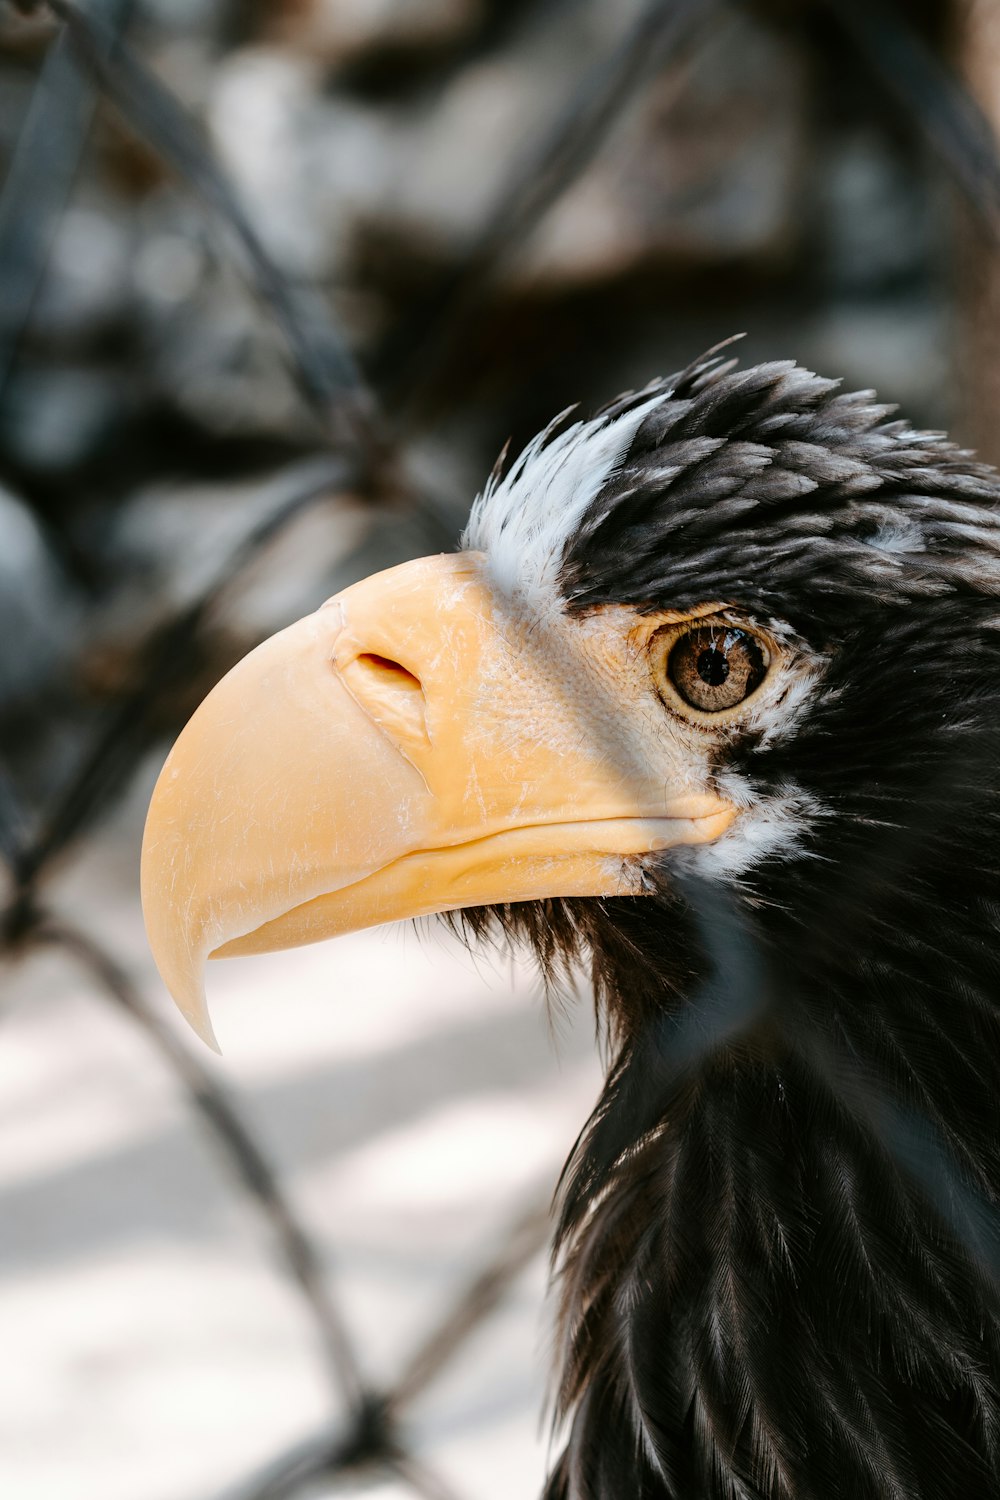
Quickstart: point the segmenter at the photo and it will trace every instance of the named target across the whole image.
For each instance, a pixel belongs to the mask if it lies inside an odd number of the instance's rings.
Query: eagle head
[[[606,1087],[564,1173],[557,1237],[564,1293],[558,1405],[569,1431],[548,1492],[561,1500],[829,1500],[829,1496],[939,1500],[991,1493],[1000,1460],[998,878],[1000,710],[1000,481],[939,434],[916,431],[867,392],[850,394],[787,361],[744,369],[713,355],[583,420],[559,418],[483,489],[457,553],[409,563],[355,585],[254,651],[217,686],[179,738],[153,795],[143,855],[143,895],[151,944],[167,987],[205,1035],[204,960],[280,948],[409,915],[458,912],[476,933],[493,923],[530,941],[546,969],[587,957],[614,1049]]]

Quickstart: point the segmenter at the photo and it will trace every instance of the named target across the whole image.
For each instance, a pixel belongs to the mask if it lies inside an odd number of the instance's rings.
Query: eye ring
[[[703,723],[717,724],[733,717],[758,690],[767,677],[772,657],[768,642],[757,632],[725,618],[700,617],[659,633],[655,638],[654,672],[660,696],[678,711]]]

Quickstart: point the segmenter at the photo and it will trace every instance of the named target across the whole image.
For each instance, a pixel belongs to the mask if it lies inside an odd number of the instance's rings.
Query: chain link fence
[[[704,95],[726,25],[758,26],[722,0],[660,0],[627,8],[612,45],[601,43],[530,138],[511,151],[502,186],[453,253],[385,296],[390,308],[359,359],[320,289],[279,263],[198,125],[128,37],[136,27],[147,46],[158,22],[131,0],[22,2],[8,8],[2,36],[25,96],[9,139],[0,209],[0,389],[13,401],[27,345],[51,261],[53,235],[74,194],[95,120],[113,134],[119,174],[172,180],[259,307],[277,332],[301,409],[293,440],[273,444],[256,469],[251,442],[241,456],[258,501],[226,547],[217,549],[197,586],[136,635],[133,622],[115,622],[112,683],[74,723],[71,752],[47,779],[32,775],[17,713],[7,715],[0,778],[0,845],[8,882],[0,929],[5,957],[22,963],[41,950],[58,949],[161,1057],[227,1164],[234,1191],[245,1195],[266,1224],[285,1273],[312,1322],[329,1376],[330,1416],[315,1436],[226,1493],[248,1500],[276,1500],[364,1473],[391,1473],[418,1495],[444,1500],[452,1494],[442,1478],[410,1449],[405,1419],[415,1400],[467,1344],[547,1241],[549,1198],[514,1204],[497,1255],[456,1289],[428,1335],[388,1384],[373,1388],[348,1328],[337,1285],[240,1104],[161,1014],[159,998],[143,994],[119,957],[52,906],[47,891],[50,874],[67,851],[87,840],[122,798],[143,758],[182,720],[194,693],[227,663],[226,620],[241,586],[259,563],[304,516],[341,498],[364,516],[360,543],[337,560],[344,578],[365,569],[373,530],[405,522],[411,551],[450,549],[463,519],[460,483],[436,483],[432,457],[448,442],[459,389],[495,348],[510,385],[519,364],[538,373],[540,411],[557,385],[521,328],[505,350],[498,326],[511,315],[510,268],[650,93],[667,82],[670,107],[693,77]],[[908,113],[911,131],[903,154],[926,170],[916,137],[931,142],[993,237],[1000,203],[1000,168],[988,129],[931,45],[939,19],[928,6],[928,29],[918,31],[893,5],[842,3],[800,9],[872,68]],[[650,277],[675,275],[688,288],[706,274],[721,288],[731,324],[765,282],[768,307],[815,279],[815,255],[772,243],[736,246],[744,264],[735,272],[721,236],[722,211],[705,232],[718,251],[707,272],[696,240],[624,271],[642,290],[631,323],[640,347]],[[487,7],[490,23],[441,47],[423,85],[432,89],[483,63],[511,30],[544,22],[554,36],[571,23],[562,4]],[[50,535],[60,532],[58,485],[30,484],[27,462],[8,446],[4,474],[32,494]],[[588,316],[599,344],[607,308],[577,288],[544,322],[554,343],[573,318]],[[925,224],[921,252],[931,282],[940,275],[941,244]],[[251,27],[250,13],[268,8],[229,6],[219,26]],[[390,46],[377,63],[400,91],[400,65]],[[517,304],[517,317],[530,319],[541,295],[536,282]],[[530,402],[512,406],[506,392],[502,404],[515,423],[535,419]],[[684,340],[709,323],[705,313],[682,322]],[[775,6],[774,26],[788,25],[788,7]],[[787,334],[787,323],[773,322],[775,340]],[[814,61],[801,77],[817,81]]]

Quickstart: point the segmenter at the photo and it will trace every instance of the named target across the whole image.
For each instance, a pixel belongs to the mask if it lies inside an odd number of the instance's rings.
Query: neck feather
[[[990,1492],[1000,1458],[1000,1151],[996,1126],[1000,1049],[995,980],[983,910],[951,908],[928,921],[926,890],[903,892],[854,931],[808,943],[799,910],[754,920],[689,887],[687,915],[677,901],[604,903],[596,976],[621,1032],[606,1088],[565,1172],[558,1243],[563,1295],[563,1361],[558,1410],[570,1421],[567,1447],[549,1487],[552,1500],[587,1500],[636,1493],[658,1500],[861,1500],[950,1500]],[[664,945],[653,934],[686,924],[688,953],[716,931],[728,966],[637,962]]]

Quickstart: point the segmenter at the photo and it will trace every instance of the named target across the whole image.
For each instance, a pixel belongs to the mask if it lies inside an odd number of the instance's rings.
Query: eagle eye
[[[714,713],[733,708],[743,702],[762,682],[767,670],[765,655],[758,640],[747,631],[719,622],[690,629],[675,639],[667,659],[667,676],[684,703],[702,712]]]

